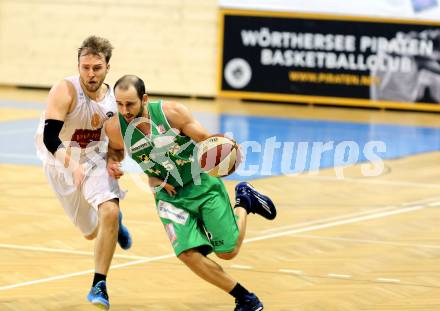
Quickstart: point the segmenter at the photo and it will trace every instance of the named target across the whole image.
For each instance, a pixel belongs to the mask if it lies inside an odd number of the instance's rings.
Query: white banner
[[[347,15],[355,15],[379,17],[402,18],[433,20],[440,20],[440,8],[438,4],[438,0],[368,0],[364,1],[360,0],[349,1],[333,0],[232,0],[219,0],[220,6],[224,8],[241,9],[256,10],[298,12],[315,13],[327,13]]]

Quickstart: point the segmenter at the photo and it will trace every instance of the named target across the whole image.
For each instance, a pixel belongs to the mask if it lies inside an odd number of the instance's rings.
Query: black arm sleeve
[[[64,121],[52,119],[46,119],[45,121],[43,137],[43,141],[47,149],[53,154],[55,154],[55,153],[59,147],[64,147],[59,137],[59,134],[64,124]]]

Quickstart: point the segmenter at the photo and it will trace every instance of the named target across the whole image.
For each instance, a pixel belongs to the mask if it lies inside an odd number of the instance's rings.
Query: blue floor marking
[[[28,119],[30,120],[8,121],[0,122],[0,163],[25,164],[40,164],[41,162],[36,155],[36,149],[34,143],[34,139],[39,119]]]
[[[244,175],[240,170],[229,178],[234,179],[250,179],[268,176],[276,176],[285,173],[295,173],[310,170],[312,160],[311,153],[313,143],[319,142],[326,143],[333,141],[333,148],[323,153],[318,165],[320,169],[332,167],[335,165],[335,150],[338,145],[344,146],[343,141],[352,141],[358,146],[359,154],[356,160],[350,163],[359,163],[367,161],[363,150],[368,141],[382,141],[386,147],[386,152],[382,153],[376,152],[382,159],[393,159],[421,153],[431,152],[440,150],[440,128],[382,124],[371,124],[336,121],[294,119],[250,116],[221,115],[221,132],[232,132],[239,143],[254,141],[254,145],[260,145],[262,152],[247,152],[246,163],[239,169],[247,171],[250,165],[260,168],[251,175]],[[297,153],[297,144],[300,142],[308,143],[307,153],[304,170],[294,167]],[[271,161],[272,166],[269,171],[268,166],[264,167],[265,158],[271,154],[264,154],[264,148],[269,142],[271,137],[281,145],[274,153]],[[292,150],[293,155],[290,163],[284,163],[284,170],[282,170],[282,159],[284,150],[284,160],[288,159],[287,143],[295,144]],[[348,159],[348,150],[346,150],[345,159]]]
[[[9,101],[4,100],[0,100],[0,107],[12,108],[21,109],[30,109],[43,110],[45,106],[44,104],[36,102],[27,102],[13,101],[7,100]]]

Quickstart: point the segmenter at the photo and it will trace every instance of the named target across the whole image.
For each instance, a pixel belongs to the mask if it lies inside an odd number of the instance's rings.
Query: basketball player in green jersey
[[[149,177],[150,185],[154,191],[157,210],[177,257],[201,278],[231,294],[235,298],[237,311],[255,311],[263,309],[263,305],[255,294],[251,293],[230,276],[215,262],[205,255],[213,252],[222,259],[229,260],[237,255],[245,235],[247,214],[256,213],[268,219],[275,219],[276,209],[270,198],[261,194],[244,181],[236,186],[236,206],[232,209],[228,194],[222,181],[201,171],[194,159],[196,144],[211,135],[194,119],[186,107],[178,103],[159,101],[148,101],[143,80],[136,76],[127,75],[120,78],[114,87],[119,114],[106,122],[105,128],[111,149],[117,151],[108,156],[108,169],[111,176],[118,178],[123,174],[119,168],[119,162],[123,159],[124,149],[141,167]]]

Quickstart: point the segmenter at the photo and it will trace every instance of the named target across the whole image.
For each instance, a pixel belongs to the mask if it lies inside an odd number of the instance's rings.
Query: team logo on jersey
[[[101,118],[98,113],[93,113],[91,120],[91,124],[92,128],[97,129],[95,128],[101,127]]]
[[[151,160],[150,159],[146,154],[141,154],[143,155],[138,156],[139,160],[143,162],[147,162]]]

